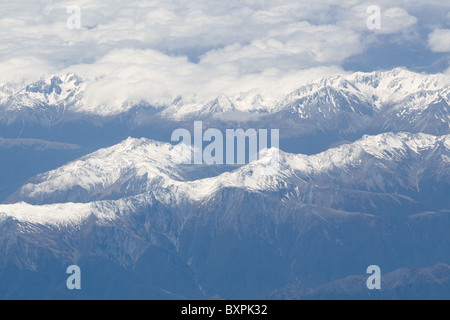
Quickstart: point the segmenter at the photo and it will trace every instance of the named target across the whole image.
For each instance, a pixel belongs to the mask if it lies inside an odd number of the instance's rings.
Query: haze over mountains
[[[242,100],[223,96],[211,102],[184,105],[182,97],[171,106],[131,105],[127,108],[105,110],[83,104],[83,81],[75,76],[47,79],[18,90],[2,100],[2,131],[12,133],[21,126],[41,139],[79,126],[78,138],[62,134],[61,142],[79,141],[85,155],[33,177],[8,194],[0,208],[0,260],[3,297],[124,298],[205,298],[220,297],[232,299],[290,298],[448,298],[450,248],[450,172],[449,83],[445,75],[419,75],[400,68],[388,72],[362,73],[319,80],[301,88],[271,105],[263,105],[260,99]],[[279,128],[287,150],[292,145],[310,155],[268,149],[262,150],[258,161],[240,166],[181,165],[172,160],[174,146],[153,136],[154,131],[183,127],[195,119],[204,119],[209,126],[221,129],[261,127]],[[64,286],[64,265],[79,264],[87,278],[81,293],[66,292]],[[387,275],[385,291],[371,294],[365,286],[365,269],[372,264],[378,264]],[[89,144],[83,128],[99,128],[107,132],[119,123],[130,129],[116,132],[117,144],[108,139],[95,146]],[[318,153],[302,141],[315,138],[323,142]],[[31,281],[33,291],[23,294],[25,281]],[[145,138],[126,138],[136,132],[145,132]],[[149,115],[144,121],[136,121],[142,113]],[[271,164],[280,161],[276,171]],[[417,271],[429,275],[420,278]]]
[[[449,153],[450,117],[450,1],[417,1],[392,0],[364,1],[315,0],[243,1],[118,0],[61,2],[56,0],[0,1],[0,299],[328,299],[450,299],[450,222]],[[366,284],[368,265],[381,268],[381,290],[370,290]],[[67,268],[73,264],[81,267],[81,290],[69,290]]]

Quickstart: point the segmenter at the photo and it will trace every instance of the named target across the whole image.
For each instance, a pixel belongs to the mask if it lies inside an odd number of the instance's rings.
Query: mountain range
[[[172,145],[144,139],[130,138],[115,146],[95,152],[59,168],[38,176],[12,196],[5,205],[0,206],[3,258],[0,264],[10,271],[13,266],[50,277],[50,284],[58,281],[47,273],[47,265],[81,264],[86,272],[106,269],[105,277],[118,277],[122,272],[133,279],[121,282],[107,293],[107,297],[133,297],[123,292],[148,292],[144,297],[223,298],[265,298],[288,283],[295,282],[307,288],[323,286],[330,282],[364,272],[364,267],[376,262],[388,273],[404,267],[424,268],[449,261],[449,238],[446,231],[449,226],[450,136],[435,136],[424,134],[388,133],[372,136],[310,156],[290,154],[273,149],[263,150],[259,160],[237,169],[215,176],[211,167],[211,177],[196,178],[196,169],[203,172],[205,168],[184,168],[170,160]],[[88,297],[97,297],[96,288],[88,287]],[[280,163],[277,170],[270,164],[275,160]],[[45,294],[54,295],[51,289],[44,287]],[[168,278],[178,282],[158,282]],[[359,290],[368,293],[362,286]]]
[[[8,83],[0,87],[0,122],[4,129],[19,124],[37,125],[47,128],[54,128],[66,123],[82,121],[98,126],[118,120],[125,121],[130,130],[163,122],[176,124],[201,120],[220,127],[233,123],[276,126],[283,128],[286,136],[299,136],[320,131],[326,132],[337,130],[343,135],[380,130],[385,131],[403,131],[436,134],[448,134],[450,78],[444,75],[428,75],[411,72],[404,69],[398,68],[390,71],[367,73],[356,73],[325,78],[312,82],[285,96],[269,99],[256,94],[244,93],[232,97],[221,95],[214,99],[175,97],[170,105],[150,105],[142,101],[104,104],[92,102],[86,94],[91,80],[81,78],[74,74],[56,75],[31,83]]]
[[[417,74],[401,68],[388,71],[334,76],[314,81],[285,96],[274,99],[244,93],[234,97],[222,96],[203,101],[175,96],[172,105],[153,106],[141,101],[101,105],[91,104],[87,94],[90,81],[73,74],[52,76],[33,83],[20,82],[4,84],[0,89],[0,144],[2,169],[0,175],[0,292],[0,298],[77,299],[267,299],[449,299],[450,247],[450,81],[449,76]],[[280,148],[261,149],[258,160],[239,166],[181,164],[179,147],[170,142],[171,132],[178,127],[192,130],[193,121],[204,121],[204,129],[257,128],[280,129]],[[69,292],[65,286],[67,266],[77,264],[82,269],[83,289],[78,292]],[[381,266],[383,287],[380,292],[368,290],[366,268],[371,265]]]

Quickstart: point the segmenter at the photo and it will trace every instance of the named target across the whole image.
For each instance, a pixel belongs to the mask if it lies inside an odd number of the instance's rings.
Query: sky
[[[172,0],[138,1],[132,0],[72,1],[36,0],[0,0],[0,85],[17,81],[29,82],[55,74],[74,73],[87,81],[86,94],[91,104],[121,103],[127,101],[143,101],[157,105],[168,104],[179,96],[189,99],[209,99],[222,94],[233,96],[247,93],[275,99],[294,90],[309,81],[334,74],[380,70],[402,67],[421,72],[450,72],[450,1],[432,0],[387,1],[319,0],[312,1],[284,0],[261,0],[227,1],[205,0],[190,1]],[[380,9],[380,19],[375,21],[373,7]],[[379,20],[379,28],[368,28]],[[76,23],[79,16],[79,29]]]

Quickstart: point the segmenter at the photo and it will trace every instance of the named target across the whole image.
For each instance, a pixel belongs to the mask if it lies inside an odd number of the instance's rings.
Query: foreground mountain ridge
[[[176,199],[182,198],[191,201],[203,201],[215,195],[218,191],[229,188],[243,189],[252,192],[279,192],[288,197],[295,192],[302,203],[306,201],[307,195],[311,197],[314,188],[330,188],[354,190],[377,193],[394,194],[400,191],[420,192],[420,181],[429,179],[437,183],[450,183],[450,135],[438,137],[426,134],[388,133],[375,136],[367,136],[354,143],[342,145],[319,154],[310,156],[289,154],[276,149],[266,149],[261,152],[260,159],[233,171],[207,178],[195,178],[195,170],[204,172],[209,166],[182,165],[175,163],[173,157],[176,147],[142,138],[136,139],[130,138],[115,146],[100,150],[52,171],[40,175],[24,186],[11,197],[7,202],[27,202],[33,204],[46,204],[70,202],[94,202],[102,200],[108,192],[112,200],[147,194],[153,194],[167,201],[177,203]],[[14,212],[15,208],[13,204],[9,212]],[[9,206],[0,206],[0,211],[5,209]]]

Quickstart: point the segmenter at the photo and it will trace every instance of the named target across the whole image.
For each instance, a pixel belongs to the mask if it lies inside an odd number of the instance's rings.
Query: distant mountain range
[[[401,69],[394,69],[386,72],[358,73],[350,75],[325,78],[302,87],[277,101],[267,100],[260,96],[248,93],[233,97],[229,97],[222,95],[210,101],[198,101],[181,97],[175,98],[172,104],[165,106],[152,106],[142,102],[130,102],[104,105],[92,103],[84,93],[90,82],[72,74],[61,76],[52,76],[34,83],[9,83],[0,88],[0,123],[4,126],[11,126],[18,123],[37,124],[48,128],[55,127],[65,123],[83,120],[99,126],[118,119],[125,122],[130,129],[162,122],[191,122],[195,120],[203,120],[220,127],[232,123],[249,123],[255,126],[264,124],[271,127],[284,128],[284,134],[296,136],[318,132],[332,132],[336,131],[345,136],[346,134],[397,131],[420,132],[440,135],[449,133],[450,77],[442,75],[424,75]]]
[[[274,102],[247,93],[236,97],[220,96],[210,101],[189,101],[184,97],[176,98],[171,105],[154,107],[142,102],[113,105],[90,105],[85,95],[90,82],[75,75],[53,76],[34,83],[9,83],[0,88],[0,181],[0,292],[0,298],[212,299],[449,299],[450,229],[450,83],[448,76],[418,74],[402,69],[331,77],[313,82]],[[205,128],[258,128],[280,129],[281,149],[263,149],[257,161],[240,166],[187,165],[173,159],[178,147],[168,143],[173,128],[192,129],[193,121],[202,120]],[[83,289],[79,292],[67,291],[65,269],[72,264],[80,265],[83,276]],[[381,291],[368,291],[366,269],[373,264],[380,266],[383,275]]]
[[[439,264],[430,268],[414,269],[398,269],[388,274],[383,277],[382,291],[368,291],[364,289],[364,285],[367,279],[365,276],[350,276],[312,290],[304,289],[295,284],[289,285],[281,289],[276,290],[269,298],[275,300],[313,300],[325,299],[329,300],[340,299],[361,299],[384,300],[403,300],[408,299],[412,300],[428,298],[434,300],[439,300],[450,297],[450,266],[445,264]]]

